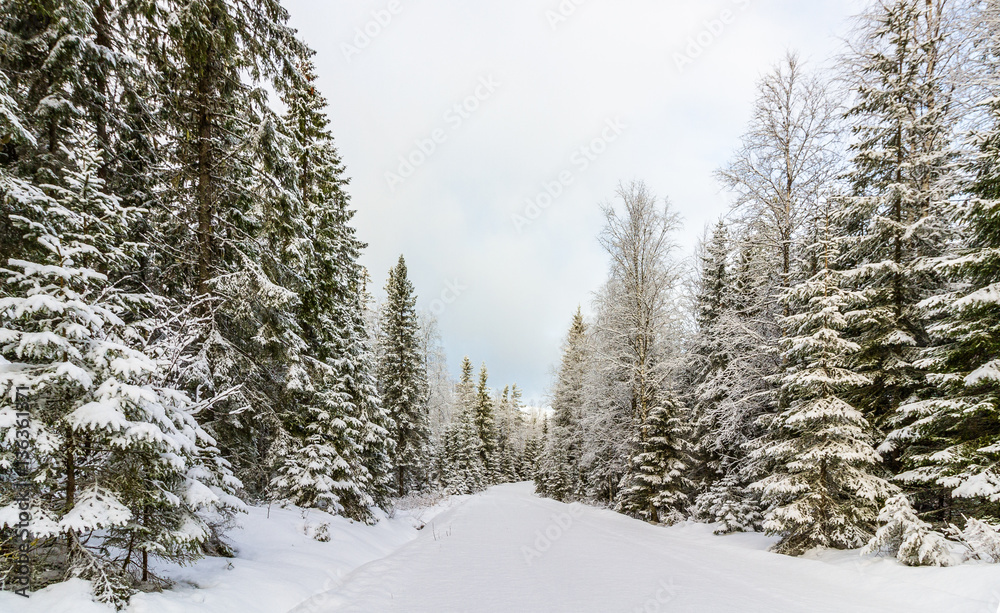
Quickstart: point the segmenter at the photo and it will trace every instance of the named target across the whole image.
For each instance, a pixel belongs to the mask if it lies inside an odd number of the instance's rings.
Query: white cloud
[[[404,254],[425,308],[455,278],[468,287],[442,312],[441,330],[454,369],[466,352],[477,363],[487,361],[494,386],[515,382],[526,389],[528,398],[540,402],[560,353],[560,340],[578,303],[586,303],[604,278],[605,260],[595,238],[602,225],[598,204],[609,198],[619,180],[642,178],[661,196],[668,196],[686,219],[686,230],[679,240],[688,252],[705,224],[725,211],[726,203],[711,175],[726,160],[747,120],[757,78],[793,47],[816,67],[835,53],[860,0],[727,0],[703,1],[627,0],[575,0],[579,7],[553,31],[545,15],[561,1],[515,0],[486,3],[451,0],[397,1],[395,14],[386,20],[387,0],[333,2],[326,0],[286,0],[294,25],[317,52],[318,73],[339,147],[348,169],[359,234],[370,245],[363,258],[379,288],[400,252]],[[605,122],[618,117],[628,127],[520,234],[510,219],[565,169],[573,169],[572,153],[601,135]],[[392,190],[384,177],[437,129],[447,136],[412,174]],[[456,126],[445,114],[475,92],[482,79],[491,77],[500,85]],[[357,27],[376,33],[358,53],[345,57],[342,45],[354,43]],[[674,53],[684,53],[699,37],[705,49],[680,71]],[[731,11],[729,22],[719,29],[723,9]]]

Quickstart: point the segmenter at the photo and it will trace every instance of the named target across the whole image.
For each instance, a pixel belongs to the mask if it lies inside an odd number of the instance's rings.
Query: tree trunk
[[[104,154],[103,160],[98,170],[98,177],[103,180],[107,180],[109,167],[110,145],[107,128],[108,96],[108,88],[107,79],[103,72],[99,72],[96,80],[97,90],[101,97],[95,115],[95,128],[98,145]],[[94,9],[95,27],[95,44],[99,47],[110,49],[111,41],[109,32],[110,28],[107,19],[107,9],[105,0],[98,1]]]
[[[145,583],[149,578],[148,555],[148,549],[144,547],[142,551],[142,568],[141,581]],[[143,527],[148,529],[149,521],[149,508],[147,505],[143,510]]]
[[[65,455],[66,475],[66,497],[65,512],[69,512],[73,507],[75,503],[76,478],[75,471],[75,447],[74,434],[72,428],[67,428],[67,434]]]
[[[201,73],[197,83],[197,135],[198,140],[197,157],[197,234],[199,251],[198,256],[198,290],[201,295],[207,294],[213,257],[214,186],[212,181],[214,168],[213,129],[212,107],[215,96],[215,55],[213,46],[209,43],[200,67]],[[213,14],[211,18],[214,26],[217,19]]]

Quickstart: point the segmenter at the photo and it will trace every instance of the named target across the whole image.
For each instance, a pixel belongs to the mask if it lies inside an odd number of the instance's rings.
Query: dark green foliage
[[[379,382],[383,406],[395,423],[391,434],[396,443],[393,459],[396,493],[401,496],[423,487],[427,483],[426,469],[428,457],[429,433],[427,409],[427,379],[419,346],[419,330],[414,289],[408,278],[405,260],[400,256],[397,266],[390,271],[386,286],[387,300],[381,312],[379,341],[380,345]]]
[[[638,446],[638,452],[632,460],[633,466],[621,488],[619,510],[654,523],[666,523],[671,524],[684,519],[689,493],[694,485],[687,476],[690,469],[687,451],[689,446],[684,436],[682,424],[682,409],[674,402],[667,398],[662,404],[651,409],[646,420],[642,425],[641,441]]]

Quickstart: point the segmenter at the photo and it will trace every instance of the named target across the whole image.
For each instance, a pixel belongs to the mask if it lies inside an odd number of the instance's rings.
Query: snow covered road
[[[415,539],[388,556],[364,565],[344,577],[339,587],[300,604],[293,613],[378,612],[602,612],[660,611],[683,612],[861,612],[996,613],[1000,596],[1000,570],[995,566],[971,565],[955,568],[906,568],[891,560],[860,558],[856,552],[827,552],[818,559],[797,559],[766,552],[769,540],[760,535],[713,536],[706,525],[688,524],[667,528],[653,526],[606,510],[564,504],[533,496],[531,483],[497,486],[437,516]]]

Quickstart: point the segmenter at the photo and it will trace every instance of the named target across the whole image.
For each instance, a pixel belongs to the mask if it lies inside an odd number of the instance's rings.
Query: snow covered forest
[[[558,501],[601,507],[660,526],[702,521],[716,533],[762,532],[774,552],[798,556],[822,549],[859,550],[918,567],[1000,562],[1000,0],[879,0],[868,3],[835,67],[820,69],[790,53],[760,79],[748,128],[716,180],[733,198],[732,209],[707,230],[693,257],[677,247],[682,221],[670,202],[639,180],[623,181],[615,194],[595,194],[606,219],[599,240],[610,262],[606,283],[572,318],[551,388],[551,411],[528,409],[516,383],[491,386],[486,364],[464,357],[457,381],[450,374],[436,315],[422,306],[403,255],[390,271],[368,271],[359,261],[366,244],[354,229],[348,178],[316,80],[315,54],[296,33],[280,0],[3,0],[0,13],[0,579],[7,590],[26,592],[84,579],[95,601],[116,607],[175,582],[157,569],[237,554],[230,532],[241,516],[260,523],[261,507],[320,511],[344,521],[310,532],[314,541],[331,541],[329,530],[390,521],[417,501],[476,494],[498,484],[533,481],[536,494]],[[500,501],[518,509],[517,490],[498,488]]]
[[[311,53],[286,24],[287,14],[278,1],[102,2],[5,2],[0,13],[0,192],[2,196],[0,326],[0,434],[4,487],[0,495],[4,584],[15,585],[20,515],[18,481],[30,481],[31,584],[35,589],[73,576],[90,580],[98,599],[122,605],[136,588],[157,587],[149,558],[179,562],[229,553],[223,531],[248,502],[285,501],[366,522],[393,497],[432,487],[455,493],[475,492],[491,484],[528,478],[541,430],[521,408],[517,385],[493,393],[484,364],[476,376],[467,357],[457,386],[449,380],[433,316],[419,312],[403,256],[388,274],[386,303],[375,306],[367,288],[373,281],[357,260],[365,244],[355,235],[344,173],[314,80]],[[27,462],[14,465],[22,429],[31,444]],[[13,403],[20,392],[28,399],[31,419],[20,418]]]
[[[655,197],[642,183],[623,184],[605,209],[607,224],[601,240],[612,262],[608,281],[595,299],[593,322],[576,315],[568,334],[552,402],[553,414],[536,480],[538,492],[559,500],[587,500],[654,522],[671,524],[687,519],[718,523],[717,533],[761,530],[781,537],[774,550],[795,555],[820,547],[890,553],[907,565],[957,564],[947,539],[966,543],[969,557],[998,562],[1000,491],[1000,47],[1000,4],[901,0],[875,3],[858,20],[855,35],[835,74],[812,73],[791,53],[759,81],[752,119],[730,162],[716,173],[721,185],[734,195],[734,204],[701,241],[695,264],[687,269],[673,242],[679,222],[668,200]]]

